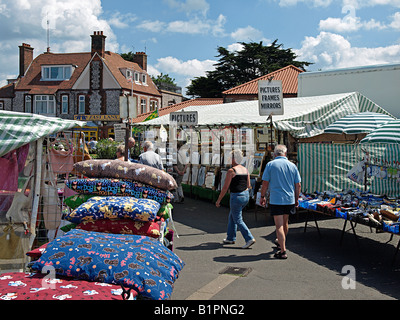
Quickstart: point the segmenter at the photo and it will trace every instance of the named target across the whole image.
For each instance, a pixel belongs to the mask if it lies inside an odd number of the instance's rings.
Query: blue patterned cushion
[[[66,215],[65,220],[78,224],[84,221],[90,221],[102,219],[130,219],[138,221],[152,221],[155,219],[160,208],[160,204],[154,200],[146,199],[138,199],[131,197],[104,197],[96,196],[91,198],[74,210]]]
[[[53,266],[58,275],[99,282],[122,285],[133,289],[146,298],[154,300],[164,300],[170,298],[174,283],[183,267],[184,263],[181,259],[156,240],[145,236],[129,235],[115,235],[74,229],[49,243],[44,253],[32,266],[33,270],[41,271],[44,266]]]
[[[171,192],[154,187],[143,183],[132,181],[119,179],[105,178],[91,178],[89,179],[75,179],[66,181],[66,186],[79,194],[86,194],[106,196],[131,196],[137,198],[145,198],[155,200],[161,204],[169,202],[173,199],[173,195]]]

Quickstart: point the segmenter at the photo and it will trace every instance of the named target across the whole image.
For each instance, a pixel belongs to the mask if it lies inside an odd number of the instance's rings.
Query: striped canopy
[[[361,144],[372,143],[396,144],[400,144],[400,120],[395,120],[387,123],[381,126],[367,135],[365,138],[360,141]]]
[[[15,149],[49,135],[71,129],[77,126],[82,127],[86,124],[85,122],[68,120],[54,117],[47,117],[40,115],[7,111],[0,111],[0,157]]]
[[[385,114],[372,112],[362,112],[348,115],[336,121],[327,127],[324,131],[324,133],[339,134],[355,134],[368,133],[376,129],[382,125],[395,119],[390,116]]]

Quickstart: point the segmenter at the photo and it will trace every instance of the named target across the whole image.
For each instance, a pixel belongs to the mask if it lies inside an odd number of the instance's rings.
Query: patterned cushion
[[[74,210],[75,209],[92,197],[95,195],[85,194],[77,194],[64,199],[64,203],[70,208]]]
[[[161,170],[146,165],[118,160],[86,160],[74,164],[74,167],[77,172],[81,173],[87,177],[94,178],[109,178],[126,179],[143,183],[165,190],[172,190],[178,188],[175,179],[169,174]]]
[[[66,186],[79,194],[84,195],[118,196],[131,196],[137,198],[145,198],[155,200],[161,204],[163,203],[170,202],[173,197],[171,192],[157,188],[138,182],[118,179],[102,178],[93,178],[89,179],[75,179],[66,181]],[[72,201],[69,201],[70,204]]]
[[[52,277],[46,274],[26,274],[19,271],[14,273],[5,273],[0,275],[0,300],[63,300],[122,300],[122,288],[117,285],[95,282],[90,282],[82,280],[76,280],[64,277]],[[132,292],[135,298],[138,292]]]
[[[100,232],[104,233],[119,234],[141,235],[148,236],[154,238],[158,238],[160,235],[160,224],[155,222],[149,222],[135,221],[128,219],[118,219],[116,220],[105,220],[85,221],[79,224],[76,228],[88,231]]]
[[[132,288],[145,298],[156,300],[164,300],[170,298],[173,284],[185,264],[181,259],[155,239],[143,236],[131,235],[116,235],[75,229],[49,243],[41,258],[34,263],[32,269],[41,271],[44,266],[54,266],[57,274],[65,276],[113,284],[118,284]]]
[[[90,221],[104,219],[130,219],[138,221],[152,221],[155,219],[160,208],[160,204],[154,200],[146,199],[138,199],[131,197],[96,197],[91,198],[76,209],[65,216],[65,220],[78,224],[84,221]]]

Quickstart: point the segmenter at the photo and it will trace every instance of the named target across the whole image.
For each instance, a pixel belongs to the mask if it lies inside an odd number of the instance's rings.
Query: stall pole
[[[35,228],[37,220],[38,210],[41,193],[42,164],[43,144],[44,138],[40,138],[36,143],[36,158],[35,179],[34,194],[32,212],[31,220],[30,225],[31,233],[30,237],[29,248],[32,248],[33,243],[36,236]]]

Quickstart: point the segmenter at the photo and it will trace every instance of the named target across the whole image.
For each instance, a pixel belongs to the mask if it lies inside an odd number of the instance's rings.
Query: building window
[[[43,66],[42,69],[42,79],[40,80],[47,81],[57,81],[70,80],[72,73],[72,66]]]
[[[135,82],[138,83],[139,83],[139,73],[136,72],[135,75]]]
[[[69,112],[69,96],[67,95],[62,95],[61,100],[62,100],[61,103],[61,114],[68,114]]]
[[[25,98],[25,112],[28,113],[32,113],[32,97],[30,95],[26,95]]]
[[[39,96],[35,96],[35,108],[34,113],[39,114],[51,115],[55,116],[55,98],[54,96],[46,95],[37,95]]]
[[[158,102],[154,100],[151,100],[150,103],[150,111],[152,111],[156,110],[156,109],[158,106]]]
[[[146,99],[141,99],[141,112],[142,114],[146,113],[147,102]]]
[[[0,110],[4,110],[4,101],[0,101]]]
[[[85,107],[86,101],[84,100],[86,100],[84,95],[79,95],[78,102],[78,114],[85,114]]]
[[[147,79],[146,74],[142,74],[142,83],[145,84],[146,84]]]

